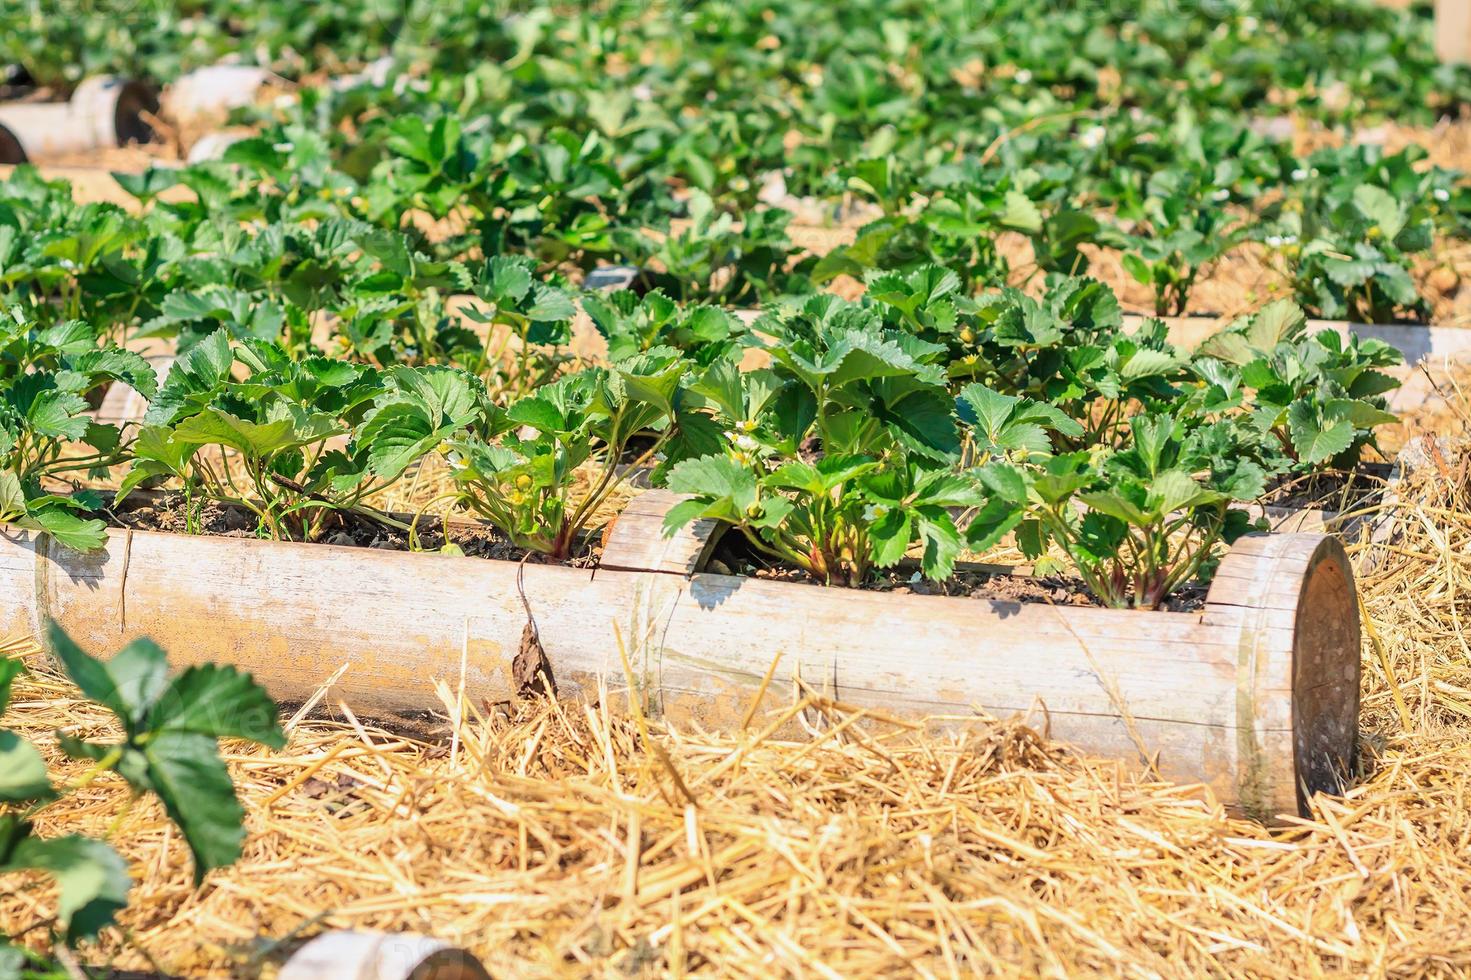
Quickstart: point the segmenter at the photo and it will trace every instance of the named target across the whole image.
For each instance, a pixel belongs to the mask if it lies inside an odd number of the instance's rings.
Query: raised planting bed
[[[1300,811],[1305,793],[1336,790],[1353,764],[1357,740],[1359,625],[1353,578],[1341,544],[1320,533],[1244,537],[1224,560],[1202,606],[1194,612],[1152,612],[850,590],[703,572],[712,537],[708,523],[667,541],[657,532],[671,495],[650,494],[636,500],[615,523],[599,569],[342,547],[113,529],[102,550],[83,554],[13,527],[0,536],[0,632],[36,631],[52,617],[88,649],[116,649],[122,639],[150,635],[184,664],[225,660],[252,671],[284,702],[305,702],[344,667],[329,693],[365,715],[410,720],[441,704],[438,683],[477,705],[511,700],[550,681],[562,697],[634,699],[648,712],[713,728],[764,727],[799,732],[805,696],[830,698],[879,712],[929,718],[940,727],[987,715],[1025,714],[1040,728],[1085,750],[1155,767],[1166,779],[1205,783],[1224,801],[1261,818]]]

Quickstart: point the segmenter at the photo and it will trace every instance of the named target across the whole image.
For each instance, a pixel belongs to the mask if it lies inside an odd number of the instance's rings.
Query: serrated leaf
[[[105,926],[112,922],[117,911],[125,907],[131,883],[125,861],[115,850],[102,841],[74,835],[44,839],[32,836],[24,837],[12,850],[7,861],[0,865],[0,872],[27,869],[47,872],[58,884],[57,920],[71,942],[93,937]]]
[[[548,285],[538,284],[533,291],[533,303],[525,309],[524,314],[532,322],[554,322],[571,319],[576,313],[576,307],[572,299],[566,292]]]
[[[880,385],[876,392],[881,400],[875,407],[877,415],[892,435],[912,451],[933,459],[945,458],[958,452],[961,444],[955,420],[953,399],[941,389],[914,388],[894,398],[890,393],[891,389]]]
[[[872,561],[876,568],[890,567],[904,558],[912,537],[913,527],[912,519],[908,512],[895,506],[869,524],[868,531]]]
[[[1355,435],[1355,428],[1352,422],[1346,419],[1325,423],[1319,416],[1316,406],[1308,399],[1300,399],[1289,406],[1287,413],[1288,426],[1293,445],[1301,462],[1312,464],[1323,463],[1352,446]]]
[[[1358,429],[1367,430],[1383,425],[1393,424],[1399,421],[1399,417],[1367,402],[1354,399],[1331,399],[1324,406],[1324,418],[1334,420],[1348,420]]]
[[[680,501],[667,511],[664,518],[661,531],[664,537],[671,537],[681,528],[692,521],[702,518],[707,510],[707,504],[703,499],[693,498]]]
[[[1078,499],[1090,509],[1135,526],[1145,526],[1150,523],[1151,515],[1147,514],[1133,501],[1122,494],[1112,491],[1097,491],[1079,494]]]
[[[440,434],[420,406],[405,402],[396,402],[376,410],[364,423],[358,434],[358,442],[367,448],[369,470],[382,480],[396,479],[408,466],[421,457],[437,442]]]
[[[1279,344],[1293,339],[1299,335],[1306,326],[1306,318],[1301,308],[1291,300],[1279,299],[1266,305],[1253,316],[1246,332],[1247,340],[1256,351],[1270,351]]]
[[[744,519],[749,508],[757,502],[757,480],[752,471],[723,455],[711,455],[680,462],[670,469],[666,484],[671,491],[698,496],[708,502],[710,515],[735,524]]]
[[[54,795],[48,777],[44,759],[36,747],[13,732],[0,729],[0,803],[14,804],[49,799]],[[3,709],[3,699],[0,699],[0,709]],[[0,675],[4,667],[0,666]]]
[[[518,424],[532,427],[543,433],[558,433],[566,430],[568,421],[562,411],[548,398],[540,396],[530,396],[519,400],[509,408],[507,414],[510,419]]]
[[[0,518],[11,518],[26,513],[26,498],[18,476],[12,469],[0,470]]]
[[[962,538],[949,515],[943,508],[935,507],[920,508],[920,516],[917,522],[918,535],[923,546],[921,561],[921,570],[926,577],[934,581],[941,581],[952,576],[955,561],[961,550]]]
[[[996,497],[978,510],[966,532],[966,541],[969,547],[976,551],[984,551],[998,544],[1003,537],[1021,524],[1026,512],[1022,504]]]
[[[1220,495],[1201,486],[1190,473],[1176,467],[1157,474],[1149,486],[1149,498],[1156,502],[1152,508],[1156,514],[1167,514],[1190,507],[1215,502]]]
[[[89,407],[86,401],[78,395],[57,390],[41,391],[33,400],[26,414],[31,428],[39,435],[68,440],[81,440],[87,432],[89,420],[84,414]]]
[[[980,384],[971,384],[962,389],[959,396],[974,418],[974,423],[989,440],[994,441],[999,437],[1004,427],[1021,399],[1017,396],[1007,395]]]
[[[179,827],[194,857],[194,877],[197,885],[209,870],[230,864],[239,857],[244,836],[243,811],[238,801],[227,769],[219,757],[214,737],[189,730],[165,730],[156,733],[143,749],[150,787],[162,802],[171,820]]]
[[[101,548],[107,539],[105,523],[98,519],[83,519],[64,506],[47,506],[30,511],[27,518],[28,523],[45,532],[62,545],[75,551],[86,552]]]
[[[285,738],[279,724],[277,707],[265,691],[250,674],[242,672],[230,665],[204,664],[189,667],[173,679],[159,695],[148,720],[150,730],[157,732],[187,732],[221,738],[241,738],[275,749],[284,748]]]
[[[166,656],[157,645],[146,639],[136,639],[110,660],[104,662],[85,653],[56,622],[47,624],[47,636],[52,654],[60,660],[69,677],[86,696],[111,710],[130,730],[142,718],[164,688],[167,678]]]
[[[1177,364],[1176,356],[1168,352],[1146,348],[1135,351],[1120,365],[1119,372],[1121,377],[1127,381],[1163,375],[1173,371]]]
[[[251,421],[219,409],[208,408],[198,414],[179,423],[174,430],[174,438],[180,442],[204,445],[222,445],[236,450],[250,457],[263,457],[301,444],[296,432],[296,426],[291,418],[280,418],[264,423]]]
[[[1012,189],[1006,192],[1003,201],[1003,208],[999,216],[999,223],[1005,227],[1028,234],[1035,234],[1041,230],[1044,220],[1041,211],[1032,200],[1020,191]]]

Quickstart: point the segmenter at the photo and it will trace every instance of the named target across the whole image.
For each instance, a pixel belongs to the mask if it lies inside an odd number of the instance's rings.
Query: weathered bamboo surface
[[[878,711],[927,717],[942,725],[980,716],[1026,715],[1039,727],[1088,751],[1135,760],[1179,781],[1208,783],[1221,798],[1262,814],[1297,810],[1296,786],[1293,747],[1301,737],[1328,755],[1344,733],[1300,735],[1294,699],[1304,625],[1357,623],[1352,589],[1304,591],[1323,561],[1277,563],[1259,585],[1270,601],[1255,607],[1236,594],[1212,602],[1202,614],[1156,613],[853,591],[708,574],[590,570],[528,563],[523,584],[559,693],[575,697],[637,697],[649,712],[720,729],[779,720],[801,690]],[[433,684],[439,679],[479,704],[517,697],[512,665],[526,621],[514,563],[314,545],[117,530],[103,551],[85,556],[13,528],[0,537],[0,632],[37,631],[46,617],[55,618],[89,649],[109,652],[131,637],[150,635],[168,650],[175,665],[224,660],[256,673],[279,700],[302,702],[346,664],[330,695],[373,717],[412,717],[439,703]],[[1313,649],[1314,663],[1357,666],[1357,630],[1344,628]],[[1297,540],[1332,557],[1342,548],[1324,535],[1286,535],[1264,540]],[[1310,596],[1326,608],[1304,621],[1296,596]],[[1308,717],[1340,719],[1341,708]]]
[[[663,519],[671,507],[684,498],[668,490],[654,489],[632,498],[609,526],[600,565],[602,570],[650,571],[690,574],[703,569],[719,539],[721,523],[710,519],[692,521],[667,537],[663,532]]]

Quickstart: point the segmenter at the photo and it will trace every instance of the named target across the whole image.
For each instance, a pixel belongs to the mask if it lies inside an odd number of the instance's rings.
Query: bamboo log
[[[14,165],[26,162],[26,155],[20,142],[13,132],[4,125],[0,123],[0,165]]]
[[[1336,791],[1356,761],[1359,694],[1359,612],[1351,567],[1339,540],[1322,533],[1276,533],[1243,537],[1222,560],[1211,586],[1199,625],[1237,630],[1234,748],[1228,752],[1237,781],[1225,794],[1247,812],[1265,814],[1283,810],[1294,791],[1299,809],[1314,790]],[[1085,642],[1075,633],[1081,655],[1140,753],[1148,758],[1154,746],[1189,747],[1191,733],[1163,730],[1145,741],[1144,728],[1185,719],[1169,714],[1172,696],[1188,699],[1182,687],[1153,705],[1136,689],[1117,685],[1128,668],[1098,661],[1097,652],[1127,656],[1112,634]],[[1064,664],[1046,665],[1044,650],[1027,657],[1039,669],[1032,683],[1057,734],[1090,748],[1127,756],[1127,746],[1105,738],[1101,726],[1058,713],[1055,709],[1086,711],[1083,704],[1056,691],[1043,694],[1044,677],[1069,668]],[[635,543],[661,535],[663,516],[682,497],[666,492],[645,495],[645,505],[621,514],[609,544],[627,542],[636,556]],[[669,540],[657,555],[658,567],[667,572],[701,568],[710,555],[713,534],[705,530]],[[1159,669],[1181,680],[1202,659],[1224,664],[1217,652],[1176,650],[1161,644]],[[1018,606],[1017,617],[1035,616],[1045,632],[1048,616],[1084,622],[1105,611],[991,602],[992,613],[1007,605]],[[1161,773],[1186,779],[1190,770],[1179,765],[1196,750],[1154,758]],[[1152,617],[1145,628],[1159,632],[1155,642],[1169,634],[1162,617],[1189,619],[1185,614],[1130,612],[1124,617]],[[1027,712],[1021,705],[987,704],[990,713]],[[1207,712],[1200,721],[1230,727]],[[842,590],[828,590],[833,598],[856,595]],[[1111,625],[1119,631],[1132,623],[1122,618]],[[1201,694],[1211,689],[1211,680],[1202,676]],[[1200,640],[1216,639],[1202,630]],[[1074,676],[1083,661],[1073,662]]]
[[[151,130],[144,120],[145,113],[157,111],[157,101],[147,86],[107,76],[97,76],[83,80],[67,103],[0,103],[0,124],[11,132],[22,148],[26,161],[146,141],[151,137]]]
[[[1249,538],[1230,557],[1203,613],[1184,614],[875,593],[712,575],[526,565],[523,588],[561,696],[637,698],[651,714],[722,729],[767,722],[788,711],[798,685],[860,708],[923,717],[948,727],[977,717],[1019,714],[1087,751],[1151,765],[1168,778],[1208,784],[1220,799],[1260,816],[1299,811],[1298,788],[1332,790],[1352,757],[1357,699],[1358,625],[1351,573],[1337,541],[1317,534]],[[115,530],[102,551],[81,555],[28,532],[9,528],[0,538],[0,633],[36,632],[53,617],[87,648],[106,652],[141,634],[161,642],[177,666],[209,661],[231,662],[256,674],[280,701],[304,702],[345,663],[348,667],[331,694],[371,717],[413,719],[439,706],[436,678],[481,704],[518,697],[513,663],[526,622],[515,563],[241,539]],[[626,535],[646,516],[619,524]]]
[[[164,91],[160,100],[162,114],[173,122],[197,128],[207,124],[223,121],[235,109],[251,105],[256,101],[262,89],[275,77],[270,70],[256,65],[218,64],[196,69],[177,78]]]
[[[685,497],[666,490],[654,489],[640,494],[629,502],[605,531],[604,551],[600,559],[600,569],[609,570],[665,572],[688,575],[703,570],[726,525],[714,520],[698,520],[684,526],[672,536],[666,536],[662,529],[663,520],[669,509]]]
[[[489,980],[489,974],[478,960],[468,952],[431,937],[410,933],[390,933],[341,930],[324,933],[308,942],[285,962],[277,975],[280,980],[435,980]]]

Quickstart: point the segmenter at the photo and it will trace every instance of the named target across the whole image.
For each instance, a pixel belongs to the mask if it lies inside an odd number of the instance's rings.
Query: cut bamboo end
[[[1239,540],[1220,564],[1207,597],[1206,621],[1232,621],[1241,624],[1241,645],[1236,678],[1239,720],[1236,733],[1242,769],[1241,790],[1242,808],[1258,814],[1305,808],[1312,793],[1340,793],[1356,764],[1360,697],[1360,618],[1353,573],[1342,543],[1328,534],[1250,535]],[[1263,701],[1280,697],[1284,690],[1291,693],[1291,733],[1263,726]],[[1290,734],[1291,745],[1279,744]]]
[[[97,76],[83,80],[67,103],[0,103],[0,125],[8,129],[20,147],[23,162],[147,141],[153,137],[146,115],[157,111],[157,100],[150,88],[140,83],[107,76]]]
[[[19,140],[11,130],[4,125],[0,123],[0,165],[14,165],[27,162],[25,152]]]
[[[652,490],[634,497],[608,528],[599,568],[610,570],[663,572],[688,576],[703,570],[726,527],[716,520],[697,520],[683,526],[672,536],[665,536],[663,529],[664,519],[672,508],[687,498],[666,490]]]
[[[393,933],[358,931],[332,931],[312,939],[288,959],[278,973],[279,980],[490,980],[490,976],[479,960],[466,951],[434,938],[411,933]]]

